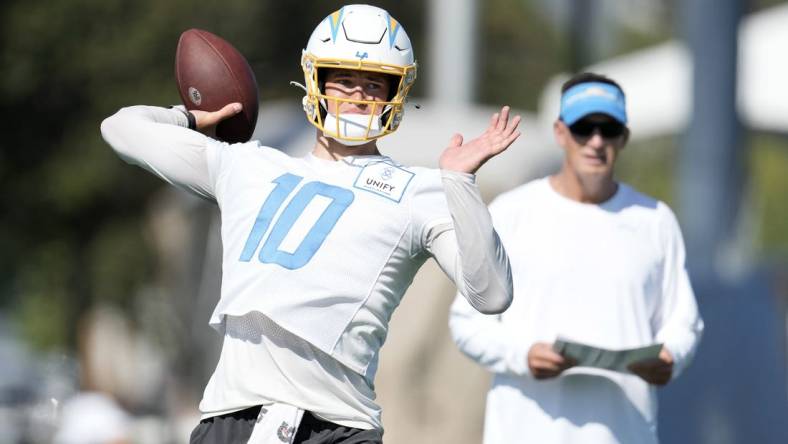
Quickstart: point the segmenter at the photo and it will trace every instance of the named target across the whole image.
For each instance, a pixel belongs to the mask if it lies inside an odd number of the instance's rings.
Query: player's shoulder
[[[287,154],[278,149],[261,144],[258,140],[251,140],[247,142],[239,143],[228,143],[214,140],[215,143],[223,145],[227,149],[243,153],[247,153],[255,155],[285,156],[289,156]]]
[[[425,180],[431,180],[440,179],[440,169],[414,165],[408,165],[390,157],[384,155],[383,161],[391,165],[409,172],[415,176]]]
[[[258,141],[254,140],[242,143],[236,143],[228,144],[228,143],[212,139],[212,142],[224,155],[231,156],[242,161],[246,159],[250,160],[255,159],[261,159],[282,161],[296,159],[286,153],[276,148],[263,145]]]
[[[382,163],[406,173],[411,179],[411,185],[413,190],[417,192],[419,191],[439,189],[442,190],[441,174],[440,169],[421,166],[406,165],[390,157],[384,156],[381,160]]]

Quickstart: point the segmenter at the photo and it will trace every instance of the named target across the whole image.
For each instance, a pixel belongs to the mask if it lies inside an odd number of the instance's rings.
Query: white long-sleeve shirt
[[[178,110],[140,106],[124,108],[101,124],[103,137],[124,159],[146,169],[177,186],[217,202],[221,210],[223,269],[221,296],[210,323],[226,336],[220,360],[200,405],[206,417],[269,402],[282,402],[312,411],[325,419],[353,427],[380,428],[379,408],[374,403],[373,381],[380,349],[386,337],[389,319],[421,264],[433,256],[471,304],[484,313],[502,312],[512,301],[511,275],[507,258],[471,175],[403,166],[385,156],[354,156],[335,162],[310,155],[298,159],[254,142],[226,145],[187,129],[185,116]]]
[[[600,205],[584,204],[566,198],[555,192],[546,177],[499,196],[490,206],[494,224],[510,256],[516,297],[510,309],[498,316],[476,315],[459,297],[452,306],[450,324],[453,338],[463,352],[496,375],[487,398],[484,443],[656,443],[656,389],[634,375],[587,368],[573,368],[550,380],[537,380],[528,373],[527,352],[535,342],[551,343],[559,336],[609,349],[624,349],[662,342],[674,357],[674,378],[688,365],[704,329],[685,268],[683,239],[674,216],[667,206],[621,183],[615,196]]]

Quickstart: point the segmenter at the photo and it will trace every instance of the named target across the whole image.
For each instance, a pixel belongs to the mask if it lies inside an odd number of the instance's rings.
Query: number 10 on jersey
[[[306,265],[322,244],[341,216],[354,199],[354,194],[346,189],[316,181],[306,183],[296,193],[274,222],[274,216],[304,177],[286,173],[273,181],[276,185],[261,207],[247,240],[239,260],[245,262],[249,262],[262,241],[262,245],[258,257],[260,262],[277,264],[289,269],[297,269]],[[330,203],[304,237],[296,249],[291,253],[280,249],[281,244],[307,206],[317,195],[332,199]],[[264,236],[273,221],[273,227],[263,242]]]

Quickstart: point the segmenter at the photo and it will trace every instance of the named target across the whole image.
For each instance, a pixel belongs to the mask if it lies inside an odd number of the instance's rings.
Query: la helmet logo
[[[357,51],[355,55],[355,56],[361,60],[363,60],[369,57],[367,52],[365,51],[366,52]]]

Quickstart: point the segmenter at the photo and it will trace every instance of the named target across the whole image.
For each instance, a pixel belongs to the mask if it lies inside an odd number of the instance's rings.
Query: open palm
[[[451,138],[449,145],[440,156],[439,165],[441,169],[470,173],[475,173],[486,161],[507,149],[522,133],[516,129],[522,119],[519,115],[509,120],[510,107],[504,106],[499,113],[495,113],[491,118],[490,124],[484,133],[464,144],[462,135],[456,134]]]

